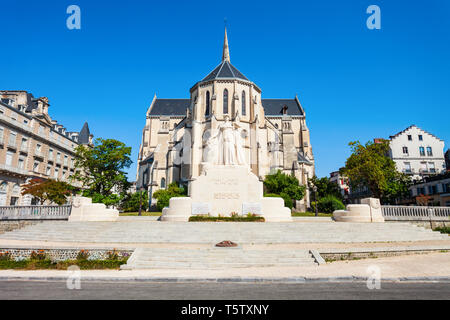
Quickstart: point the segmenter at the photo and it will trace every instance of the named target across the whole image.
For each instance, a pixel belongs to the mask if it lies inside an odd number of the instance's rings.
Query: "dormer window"
[[[282,112],[283,115],[287,115],[288,106],[287,108],[286,104],[284,107],[283,105]]]

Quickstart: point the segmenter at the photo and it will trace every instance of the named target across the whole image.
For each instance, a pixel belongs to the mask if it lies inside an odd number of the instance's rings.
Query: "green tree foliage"
[[[380,198],[383,203],[391,203],[401,197],[408,195],[408,191],[411,181],[409,177],[397,171],[395,163],[389,156],[389,141],[384,140],[380,143],[367,142],[364,146],[359,141],[348,143],[352,151],[351,156],[347,159],[345,167],[341,172],[349,178],[351,188],[355,189],[367,186],[373,197]]]
[[[182,197],[187,195],[187,193],[185,189],[181,187],[178,186],[176,182],[172,182],[174,183],[169,184],[167,188],[168,189],[162,189],[158,190],[153,193],[153,198],[158,200],[157,203],[157,210],[161,212],[164,207],[168,207],[170,198],[175,197]]]
[[[282,197],[285,201],[285,206],[292,208],[293,206],[293,200],[302,200],[305,194],[306,187],[299,185],[298,179],[293,176],[288,175],[281,172],[279,169],[277,172],[273,174],[267,175],[264,181],[264,185],[266,189],[267,193],[265,196],[271,196],[276,195]]]
[[[337,184],[329,181],[328,177],[318,178],[315,175],[313,178],[309,179],[309,183],[310,187],[316,186],[317,190],[317,197],[318,199],[331,195],[337,198],[338,199],[342,200],[342,195],[340,190]],[[313,197],[314,196],[312,192],[311,193],[311,197]]]
[[[121,202],[121,208],[122,208],[124,212],[135,212],[139,211],[140,203],[141,200],[142,206],[142,210],[146,211],[148,208],[148,193],[145,191],[138,192],[140,191],[133,193],[129,193],[125,195]]]
[[[93,149],[80,145],[75,150],[75,166],[77,169],[72,178],[81,182],[84,188],[83,195],[93,198],[93,202],[101,202],[107,205],[113,205],[119,203],[120,197],[113,193],[113,189],[120,193],[124,193],[128,186],[126,175],[123,169],[130,167],[132,162],[130,158],[131,151],[131,147],[127,147],[124,143],[113,139],[105,139],[99,138],[95,140]]]
[[[67,199],[72,193],[73,187],[66,183],[62,181],[52,180],[53,179],[46,180],[37,178],[33,178],[27,183],[22,186],[22,195],[30,194],[35,198],[42,204],[47,200],[53,203],[60,205],[67,203]]]

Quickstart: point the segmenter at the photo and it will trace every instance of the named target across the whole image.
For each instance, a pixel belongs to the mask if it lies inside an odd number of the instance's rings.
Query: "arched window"
[[[163,189],[164,188],[165,190],[165,185],[166,183],[165,178],[161,178],[160,188]]]
[[[228,114],[228,90],[226,89],[224,89],[223,96],[223,114]]]
[[[0,193],[6,193],[7,191],[7,182],[4,182],[0,184]]]
[[[245,91],[242,91],[242,115],[245,116],[246,114],[246,98]]]
[[[205,112],[205,116],[208,116],[210,112],[210,94],[208,90],[206,93],[206,102],[205,100],[206,104],[204,105],[206,105]]]

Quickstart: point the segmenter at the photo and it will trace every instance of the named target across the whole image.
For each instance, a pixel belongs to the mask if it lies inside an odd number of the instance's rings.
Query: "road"
[[[330,283],[306,283],[294,284],[272,283],[167,283],[141,282],[104,282],[82,281],[80,290],[69,290],[64,281],[0,281],[0,299],[87,299],[91,300],[100,299],[142,299],[181,300],[185,299],[194,300],[267,300],[340,299],[386,299],[390,300],[401,299],[450,299],[450,283],[433,283],[429,282],[417,283],[381,282],[381,289],[369,290],[364,282]]]

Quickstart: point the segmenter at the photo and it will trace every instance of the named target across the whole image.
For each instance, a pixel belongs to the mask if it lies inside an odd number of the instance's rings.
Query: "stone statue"
[[[225,122],[218,127],[218,132],[207,139],[203,155],[203,161],[207,163],[218,165],[246,165],[245,158],[245,154],[242,146],[243,144],[241,137],[241,130],[238,124],[230,122],[229,116],[225,116]]]

